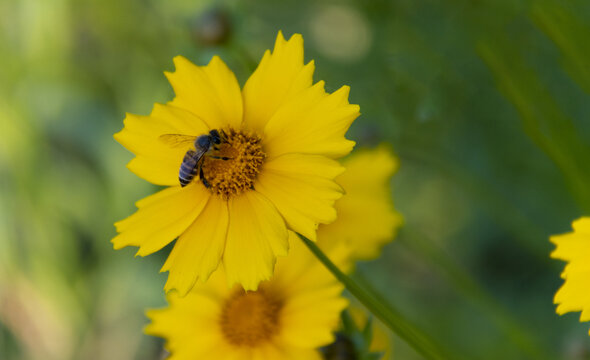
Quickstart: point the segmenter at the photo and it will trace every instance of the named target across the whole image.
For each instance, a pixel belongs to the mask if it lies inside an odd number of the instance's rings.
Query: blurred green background
[[[561,283],[559,276],[564,264],[550,259],[549,235],[569,231],[571,220],[590,212],[590,3],[586,0],[510,0],[240,1],[0,0],[0,359],[159,359],[162,341],[142,334],[145,308],[162,306],[165,275],[158,272],[170,248],[145,258],[134,258],[135,248],[112,251],[113,223],[135,211],[134,202],[156,190],[124,168],[132,156],[111,137],[122,128],[124,113],[149,114],[153,103],[170,101],[174,95],[162,72],[173,70],[172,58],[180,53],[199,64],[206,64],[214,53],[222,56],[243,84],[265,49],[273,47],[277,32],[304,34],[306,60],[316,59],[316,80],[326,80],[328,91],[351,85],[351,102],[360,104],[362,114],[348,134],[363,148],[383,142],[392,143],[402,166],[392,182],[395,206],[405,216],[406,226],[377,261],[360,264],[357,276],[372,284],[402,313],[458,359],[590,359],[589,325],[578,323],[578,313],[557,317],[551,298]],[[231,29],[227,41],[219,45],[204,44],[208,34],[215,33],[220,20]],[[395,338],[394,359],[421,359],[405,342]]]

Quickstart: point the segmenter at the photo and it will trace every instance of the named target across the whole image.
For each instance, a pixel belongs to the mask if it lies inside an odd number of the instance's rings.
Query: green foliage
[[[379,352],[371,352],[370,349],[371,343],[373,339],[373,319],[369,316],[364,326],[358,326],[352,319],[349,313],[345,310],[342,314],[342,318],[343,328],[342,332],[347,338],[351,340],[354,345],[354,349],[356,350],[356,358],[360,360],[378,360],[382,358],[383,354]]]

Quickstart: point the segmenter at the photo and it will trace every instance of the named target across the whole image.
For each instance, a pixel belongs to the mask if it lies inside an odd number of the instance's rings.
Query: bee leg
[[[201,166],[199,176],[203,183],[206,188],[210,188],[211,186],[210,184],[206,179],[203,172],[203,168]]]
[[[222,139],[220,133],[216,130],[211,130],[210,133],[209,137],[212,143],[216,145],[218,145],[221,143]]]
[[[228,160],[232,159],[234,158],[228,157],[223,156],[225,157],[223,157],[211,155],[208,156],[211,158],[216,159],[220,159],[225,161]]]
[[[219,135],[220,142],[222,142],[226,141],[227,137],[227,136],[224,130],[220,130],[219,133],[220,137]]]
[[[226,133],[222,130],[218,130],[220,131],[215,131],[215,136],[212,137],[212,144],[215,150],[220,150],[220,145],[227,142],[227,137]]]

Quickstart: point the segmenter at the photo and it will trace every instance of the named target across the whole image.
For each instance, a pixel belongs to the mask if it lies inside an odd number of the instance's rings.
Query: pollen
[[[211,192],[220,196],[226,200],[233,196],[238,195],[244,191],[253,188],[255,179],[260,170],[266,156],[262,149],[260,137],[252,133],[247,133],[231,129],[220,130],[221,138],[221,142],[214,151],[212,151],[210,156],[206,156],[203,163],[203,174]]]
[[[276,296],[259,288],[259,290],[247,292],[241,289],[226,301],[221,313],[220,322],[222,332],[226,340],[233,345],[251,347],[257,346],[272,339],[274,335],[278,334],[280,328],[279,317],[282,306],[282,302],[278,300]]]

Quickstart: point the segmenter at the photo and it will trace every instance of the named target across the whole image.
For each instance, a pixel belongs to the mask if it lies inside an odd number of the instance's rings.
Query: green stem
[[[323,252],[314,242],[299,234],[297,234],[300,238],[311,251],[338,280],[345,286],[347,290],[365,306],[369,311],[386,325],[390,329],[404,340],[419,353],[427,359],[447,359],[451,357],[444,355],[440,347],[406,320],[399,312],[390,305],[382,301],[378,301],[379,296],[364,289],[356,282],[341,271]]]

